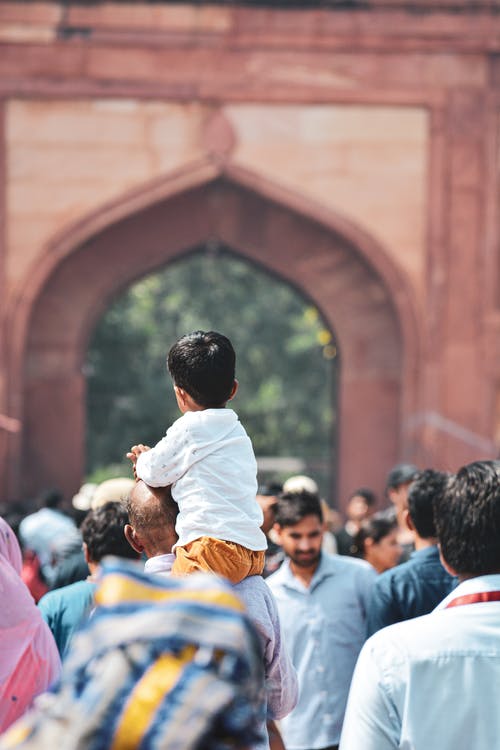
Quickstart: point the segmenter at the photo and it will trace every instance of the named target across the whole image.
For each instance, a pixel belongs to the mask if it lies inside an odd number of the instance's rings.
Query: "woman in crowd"
[[[50,630],[44,621],[28,589],[17,571],[2,551],[0,555],[0,695],[0,734],[30,707],[34,697],[48,689],[59,677],[61,666],[58,651]],[[16,554],[13,559],[17,567]]]
[[[363,558],[373,566],[377,572],[381,573],[397,565],[401,557],[402,549],[397,539],[397,521],[376,515],[363,522],[354,540],[354,548],[357,556]]]
[[[22,555],[19,543],[12,529],[6,521],[0,516],[0,555],[3,555],[20,576],[22,569]]]

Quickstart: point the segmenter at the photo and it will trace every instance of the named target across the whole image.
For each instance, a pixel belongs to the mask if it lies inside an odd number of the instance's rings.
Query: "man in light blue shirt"
[[[357,657],[366,636],[366,608],[376,574],[369,564],[361,560],[322,553],[321,548],[324,524],[318,496],[307,492],[281,494],[277,504],[275,532],[288,558],[277,572],[266,579],[277,601],[285,641],[298,674],[299,686],[299,701],[296,707],[280,724],[287,750],[322,750],[338,746],[349,686]]]
[[[435,518],[443,562],[450,573],[458,576],[459,584],[432,613],[384,628],[373,635],[364,646],[358,661],[352,683],[341,742],[341,750],[394,750],[398,749],[453,750],[464,748],[487,750],[498,747],[500,734],[500,713],[498,709],[498,689],[500,675],[500,461],[483,461],[465,466],[449,480],[446,489],[435,505]]]

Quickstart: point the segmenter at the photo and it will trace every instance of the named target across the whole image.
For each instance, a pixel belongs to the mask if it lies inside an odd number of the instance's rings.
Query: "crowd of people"
[[[384,503],[367,487],[358,487],[347,499],[344,518],[324,501],[313,478],[300,476],[258,487],[256,462],[248,435],[228,403],[236,393],[234,349],[227,338],[216,332],[196,332],[180,339],[169,352],[168,364],[181,416],[153,449],[139,442],[128,453],[134,477],[83,486],[72,502],[73,518],[67,512],[57,491],[43,494],[34,513],[8,506],[0,523],[0,748],[45,748],[58,742],[62,748],[243,748],[261,750],[364,750],[494,748],[500,725],[495,709],[500,647],[500,461],[477,461],[452,474],[401,463],[389,470]]]

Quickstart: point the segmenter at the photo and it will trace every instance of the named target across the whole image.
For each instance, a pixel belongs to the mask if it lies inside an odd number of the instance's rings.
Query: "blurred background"
[[[132,442],[156,442],[177,415],[164,358],[177,336],[198,328],[224,331],[235,343],[240,390],[233,404],[254,442],[261,483],[300,473],[314,477],[328,502],[342,508],[353,489],[366,485],[381,494],[388,469],[399,460],[449,470],[476,458],[497,457],[500,440],[500,321],[498,193],[498,150],[500,115],[500,8],[497,0],[333,0],[268,2],[1,2],[0,8],[0,502],[25,500],[55,486],[69,499],[85,481],[95,482],[130,471],[122,458]]]

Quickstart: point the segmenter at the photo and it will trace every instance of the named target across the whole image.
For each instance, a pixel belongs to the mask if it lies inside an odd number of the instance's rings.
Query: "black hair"
[[[357,534],[355,535],[351,549],[351,554],[358,557],[364,557],[365,551],[365,543],[366,539],[371,538],[374,543],[378,543],[384,538],[397,529],[397,523],[395,519],[380,514],[376,514],[369,519],[363,521]]]
[[[258,488],[257,495],[264,496],[277,496],[283,492],[283,485],[278,482],[274,481],[259,486]]]
[[[131,548],[124,535],[124,528],[128,521],[127,510],[122,502],[108,502],[95,509],[89,511],[81,526],[82,538],[87,547],[87,551],[91,562],[97,563],[108,554],[123,558],[137,559],[139,555]]]
[[[394,466],[390,471],[387,477],[386,484],[386,489],[394,488],[394,489],[404,484],[411,483],[418,473],[418,469],[414,464],[401,463]]]
[[[168,369],[175,385],[187,392],[199,406],[206,408],[216,408],[224,406],[231,396],[235,377],[235,354],[232,344],[226,336],[213,331],[208,332],[196,331],[182,337],[173,345],[168,354],[167,361]]]
[[[350,500],[357,496],[363,497],[370,508],[376,504],[376,496],[374,492],[370,489],[365,487],[361,487],[352,492],[348,499]]]
[[[48,508],[53,509],[60,508],[64,501],[64,497],[61,491],[57,488],[50,488],[42,491],[38,496],[36,502],[36,506],[41,509],[42,508]]]
[[[437,532],[434,521],[434,511],[433,506],[434,500],[439,498],[444,491],[449,477],[446,473],[427,468],[426,470],[419,472],[415,480],[410,485],[408,497],[408,508],[410,516],[417,533],[421,538],[426,539],[436,537]]]
[[[435,498],[434,507],[437,533],[444,559],[460,575],[471,575],[475,576],[500,572],[500,461],[477,461],[463,467],[448,480],[445,490],[440,497]]]
[[[312,515],[317,516],[321,523],[323,520],[323,514],[319,497],[317,494],[304,491],[296,492],[283,493],[279,495],[276,507],[275,515],[276,523],[281,527],[294,526],[306,517]]]

